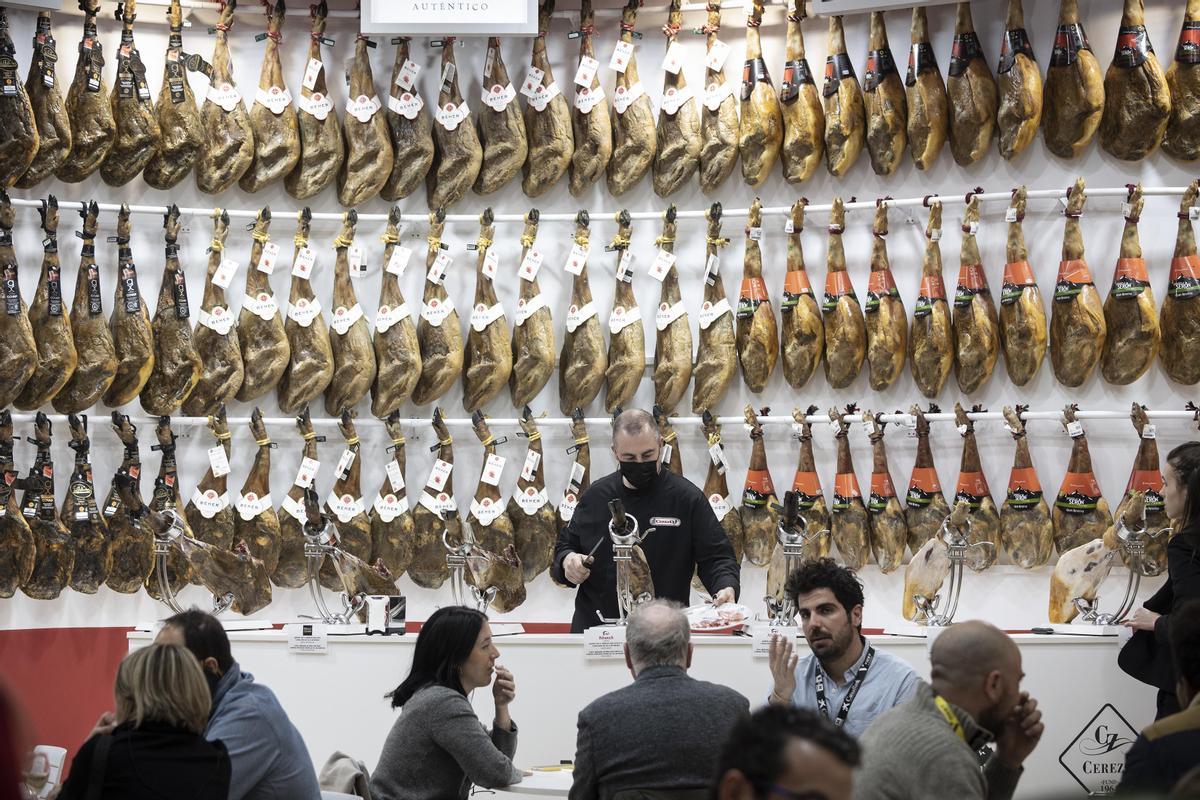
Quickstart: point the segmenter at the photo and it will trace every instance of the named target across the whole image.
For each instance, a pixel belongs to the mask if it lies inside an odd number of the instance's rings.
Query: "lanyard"
[[[874,658],[875,652],[874,647],[868,644],[865,658],[862,665],[857,671],[848,692],[839,709],[836,716],[831,718],[829,712],[829,706],[825,692],[825,684],[823,670],[818,666],[815,679],[815,692],[818,709],[821,715],[828,719],[832,719],[834,725],[840,728],[844,724],[851,706],[855,699],[860,689]]]
[[[957,736],[965,742],[966,738],[965,732],[961,723],[951,708],[949,703],[945,699],[938,695],[934,695],[934,701],[940,711]]]

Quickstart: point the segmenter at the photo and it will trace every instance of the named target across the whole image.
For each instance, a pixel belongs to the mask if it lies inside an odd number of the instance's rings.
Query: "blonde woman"
[[[208,742],[202,737],[211,708],[211,697],[198,661],[184,647],[156,644],[129,654],[119,666],[114,689],[116,715],[105,714],[73,760],[70,773],[58,800],[227,800],[232,770],[225,746],[220,742]]]

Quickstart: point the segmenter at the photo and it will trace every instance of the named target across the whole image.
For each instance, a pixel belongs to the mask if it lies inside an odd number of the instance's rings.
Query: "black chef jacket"
[[[597,480],[583,493],[570,523],[559,531],[551,573],[556,581],[571,586],[564,573],[563,561],[572,551],[586,555],[599,540],[589,578],[578,588],[571,631],[577,633],[600,623],[597,609],[610,619],[617,617],[616,572],[608,526],[611,518],[607,503],[616,497],[622,500],[627,514],[636,518],[640,534],[654,527],[655,531],[641,545],[649,564],[656,595],[688,606],[690,585],[694,568],[711,595],[728,586],[740,592],[740,569],[727,537],[702,491],[687,479],[663,468],[651,488],[641,491],[626,487],[618,471]]]

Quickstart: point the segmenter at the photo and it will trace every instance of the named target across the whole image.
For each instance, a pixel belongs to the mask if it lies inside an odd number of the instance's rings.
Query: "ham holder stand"
[[[485,613],[497,593],[497,587],[490,586],[483,590],[467,582],[466,575],[470,560],[486,561],[490,556],[477,549],[471,526],[463,520],[464,541],[456,546],[451,544],[448,539],[449,528],[443,528],[442,540],[447,552],[446,560],[450,573],[450,586],[453,601],[455,605],[471,607]],[[471,571],[483,575],[482,569]]]
[[[1121,516],[1114,520],[1117,538],[1121,541],[1119,548],[1109,553],[1109,563],[1119,552],[1123,554],[1125,564],[1129,567],[1124,597],[1116,612],[1110,614],[1098,612],[1099,598],[1092,600],[1079,597],[1073,598],[1072,602],[1079,611],[1081,622],[1101,626],[1119,625],[1133,609],[1144,568],[1142,563],[1148,541],[1169,534],[1169,526],[1148,532],[1145,526],[1145,512],[1143,507],[1140,526],[1134,530],[1130,530]]]
[[[807,520],[799,514],[799,496],[794,490],[785,492],[780,521],[777,531],[777,541],[782,550],[784,561],[783,576],[792,575],[804,560],[805,548],[814,540],[830,534],[827,528],[806,536]],[[771,627],[786,627],[795,625],[796,608],[793,599],[784,592],[783,599],[777,599],[769,595],[764,598]]]
[[[987,550],[993,550],[995,546],[991,541],[970,542],[969,534],[972,520],[967,515],[969,505],[961,500],[953,512],[943,522],[938,535],[947,547],[947,557],[950,563],[949,588],[945,599],[939,592],[931,598],[924,595],[914,595],[913,600],[919,612],[918,617],[921,624],[930,627],[945,627],[952,624],[962,592],[964,564],[969,550],[981,553],[985,557],[991,557]],[[946,610],[939,614],[939,607]]]
[[[359,593],[352,597],[345,591],[339,593],[343,609],[337,613],[331,612],[323,597],[319,576],[321,566],[327,557],[337,573],[340,582],[346,585],[337,554],[340,550],[333,542],[337,540],[329,534],[333,525],[332,520],[321,511],[318,496],[311,487],[305,490],[305,512],[306,520],[304,524],[305,538],[304,553],[306,558],[308,578],[307,583],[318,614],[317,618],[329,625],[347,625],[366,606],[366,593]]]
[[[613,558],[616,569],[616,586],[618,617],[614,619],[605,618],[601,611],[597,610],[597,616],[605,625],[626,626],[629,614],[639,605],[654,598],[650,595],[642,592],[635,596],[632,578],[632,555],[633,547],[638,545],[657,529],[651,528],[640,534],[637,519],[626,514],[622,502],[618,499],[612,499],[608,504],[611,515],[609,526],[609,532],[614,551]]]
[[[181,613],[186,610],[177,600],[168,575],[168,562],[170,553],[173,547],[183,553],[183,539],[187,538],[179,513],[172,509],[166,509],[161,513],[171,521],[169,525],[163,532],[155,534],[154,550],[155,554],[155,574],[162,602],[175,613]],[[226,593],[219,597],[214,594],[211,612],[214,616],[218,616],[228,609],[234,599],[233,593]]]

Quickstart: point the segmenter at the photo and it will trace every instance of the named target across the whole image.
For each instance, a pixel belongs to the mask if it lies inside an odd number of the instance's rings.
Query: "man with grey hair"
[[[614,421],[612,451],[620,469],[594,482],[583,494],[569,524],[560,529],[551,570],[552,579],[561,584],[577,587],[572,633],[600,624],[600,614],[609,619],[617,617],[616,571],[609,531],[611,516],[607,504],[620,498],[627,514],[637,521],[640,533],[655,529],[640,546],[647,558],[656,596],[688,604],[692,576],[696,573],[717,604],[736,601],[740,586],[740,570],[730,542],[702,490],[687,479],[663,468],[664,441],[651,414],[638,408],[624,411]]]
[[[725,686],[696,680],[687,675],[693,652],[687,618],[678,603],[655,599],[634,609],[626,627],[625,659],[635,682],[599,698],[579,712],[578,733],[570,800],[607,800],[624,791],[623,797],[638,798],[637,791],[670,791],[681,800],[704,800],[723,743],[734,724],[749,712],[748,698]]]

